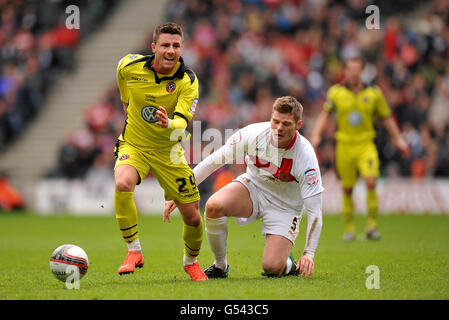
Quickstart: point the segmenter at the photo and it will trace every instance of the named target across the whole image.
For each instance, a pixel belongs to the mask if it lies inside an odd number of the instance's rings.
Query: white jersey
[[[237,132],[227,141],[228,148],[235,145],[235,151],[243,150],[245,153],[245,161],[247,165],[247,177],[254,182],[256,186],[270,195],[272,199],[287,207],[294,209],[300,212],[303,211],[304,199],[320,193],[324,190],[322,186],[319,165],[313,148],[308,140],[296,131],[294,139],[289,146],[284,149],[275,147],[272,142],[270,121],[248,125]]]
[[[249,125],[239,130],[229,138],[226,144],[198,164],[193,170],[197,186],[212,173],[223,165],[244,157],[247,165],[246,178],[251,182],[269,198],[271,202],[275,203],[302,216],[304,209],[308,217],[307,240],[304,252],[312,258],[316,249],[320,235],[322,222],[321,211],[321,193],[324,189],[322,185],[319,165],[313,148],[308,140],[296,131],[295,136],[290,145],[284,149],[275,147],[272,142],[270,122],[262,122]]]
[[[224,146],[200,163],[194,170],[197,185],[214,171],[226,163],[232,162],[244,155],[247,166],[247,177],[253,181],[256,186],[265,192],[282,205],[300,212],[303,210],[304,199],[310,197],[323,191],[319,166],[314,150],[309,141],[297,132],[290,146],[284,149],[275,147],[272,143],[270,122],[263,122],[249,125],[239,130],[230,137]]]

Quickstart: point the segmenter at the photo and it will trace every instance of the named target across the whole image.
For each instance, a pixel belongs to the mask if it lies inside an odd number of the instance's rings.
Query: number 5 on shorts
[[[297,216],[295,216],[292,221],[291,228],[291,232],[296,233],[298,230],[299,225],[300,221],[300,218]]]

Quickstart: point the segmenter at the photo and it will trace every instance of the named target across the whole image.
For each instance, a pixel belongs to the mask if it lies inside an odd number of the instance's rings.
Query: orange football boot
[[[136,251],[131,251],[127,251],[128,254],[125,259],[124,261],[118,270],[119,275],[133,273],[135,269],[135,267],[142,268],[144,265],[144,260],[143,256],[140,252]]]
[[[198,262],[194,262],[193,264],[190,264],[186,266],[183,266],[186,273],[190,276],[193,281],[204,281],[208,280],[208,278],[201,268]]]

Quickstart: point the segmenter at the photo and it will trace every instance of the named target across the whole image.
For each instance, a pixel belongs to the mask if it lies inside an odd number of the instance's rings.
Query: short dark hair
[[[291,96],[284,96],[276,99],[273,105],[273,112],[276,111],[280,113],[287,113],[292,114],[296,122],[302,119],[303,107],[299,101],[295,98]]]
[[[157,43],[158,37],[159,39],[160,34],[164,33],[173,34],[177,34],[181,36],[181,38],[182,42],[184,38],[183,35],[183,31],[181,27],[177,24],[173,22],[168,22],[160,25],[156,27],[153,33],[153,43]]]

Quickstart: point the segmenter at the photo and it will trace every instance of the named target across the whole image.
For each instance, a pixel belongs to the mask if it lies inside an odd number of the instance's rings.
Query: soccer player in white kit
[[[206,234],[215,259],[214,264],[205,271],[209,278],[226,278],[229,272],[226,253],[227,229],[227,219],[232,216],[240,226],[262,219],[262,233],[266,239],[262,260],[263,273],[268,276],[300,275],[309,277],[314,271],[314,256],[321,232],[322,224],[322,194],[323,190],[319,166],[313,147],[298,131],[302,125],[302,106],[294,97],[286,96],[277,99],[273,105],[271,121],[252,124],[241,129],[228,139],[225,145],[207,157],[194,168],[196,183],[199,184],[217,169],[245,154],[246,172],[222,188],[210,197],[206,204]],[[304,211],[307,215],[307,229],[306,242],[303,255],[296,264],[291,252],[299,231],[299,224]],[[173,201],[166,203],[163,220],[170,220],[170,214],[176,207]]]

